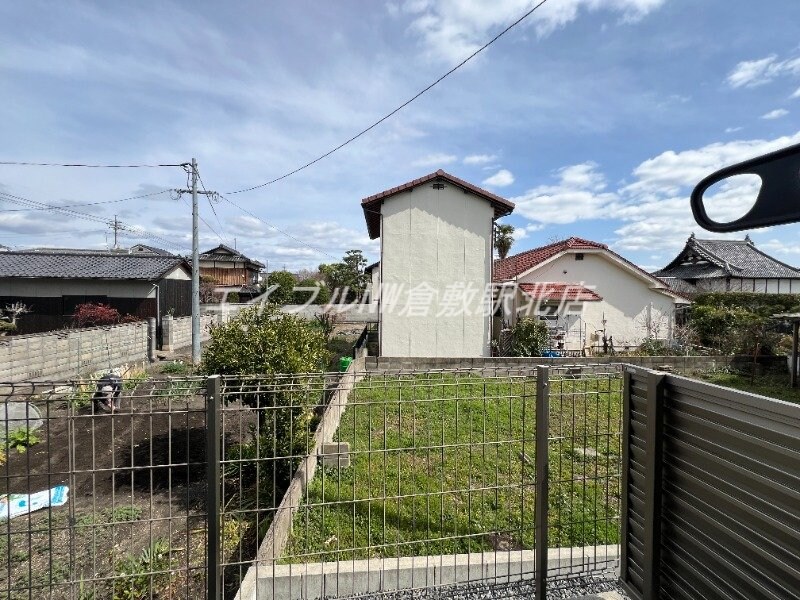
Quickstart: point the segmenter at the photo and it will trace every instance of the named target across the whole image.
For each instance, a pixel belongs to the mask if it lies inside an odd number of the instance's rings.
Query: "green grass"
[[[696,378],[715,384],[790,402],[800,403],[800,388],[790,388],[789,373],[768,373],[764,375],[758,376],[751,380],[750,376],[728,371],[710,371],[697,374]]]
[[[308,490],[307,498],[295,517],[292,533],[284,555],[288,562],[318,561],[533,548],[534,538],[536,382],[529,378],[486,379],[477,376],[442,374],[366,379],[352,392],[335,439],[351,443],[351,467],[319,469]],[[550,504],[550,546],[567,546],[618,542],[619,533],[619,445],[621,380],[594,379],[551,381]]]

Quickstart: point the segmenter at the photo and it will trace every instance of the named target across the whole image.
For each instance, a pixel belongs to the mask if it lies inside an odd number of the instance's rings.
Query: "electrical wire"
[[[350,144],[393,116],[443,81],[470,61],[527,18],[548,1],[540,0],[538,3],[490,40],[444,74],[387,114],[367,127],[332,149],[299,167],[267,182],[233,191],[227,193],[232,195],[251,191],[268,186],[287,178],[317,163]]]
[[[70,167],[93,168],[149,168],[172,167],[182,167],[187,163],[167,164],[93,164],[71,163],[56,163],[34,162],[4,161],[0,161],[0,165],[15,166],[30,166],[53,167]]]
[[[83,203],[63,205],[56,205],[60,208],[67,208],[91,206],[124,202],[126,201],[151,197],[170,192],[172,189],[166,189],[160,191],[121,199]],[[18,212],[38,210],[53,210],[49,207],[42,207],[44,208],[0,209],[0,212]]]
[[[217,222],[222,233],[221,237],[218,233],[217,236],[223,243],[227,243],[227,236],[225,236],[224,228],[218,215],[215,209],[213,204],[213,200],[212,196],[217,196],[217,194],[209,192],[204,184],[198,168],[197,173],[198,179],[202,188],[205,193],[206,198]]]
[[[51,205],[41,202],[32,200],[4,192],[0,192],[0,198],[10,202],[29,207],[39,207],[49,209],[70,217],[111,226],[114,222],[109,219],[61,207],[57,205]],[[117,224],[121,226],[126,230],[137,235],[180,250],[185,250],[185,248],[178,245],[173,241],[158,235],[149,232],[138,226],[129,225],[118,221]]]
[[[203,217],[200,213],[198,208],[198,217],[201,222],[213,233],[217,236],[220,241],[224,243],[225,241],[219,233],[212,227],[210,225]],[[191,210],[191,206],[181,194],[181,199],[187,207]]]

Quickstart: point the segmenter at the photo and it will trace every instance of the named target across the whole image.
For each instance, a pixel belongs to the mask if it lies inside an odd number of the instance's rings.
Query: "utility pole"
[[[110,224],[110,226],[113,230],[114,234],[114,244],[112,249],[116,250],[118,247],[118,231],[124,228],[119,222],[116,215],[114,215],[114,219],[113,224]]]
[[[192,197],[192,276],[191,285],[192,339],[192,364],[197,365],[200,361],[200,305],[199,282],[199,232],[198,195],[214,196],[216,192],[206,191],[198,192],[197,188],[198,180],[198,167],[196,159],[192,157],[191,166],[191,189],[183,189],[175,190],[179,193],[191,193]]]

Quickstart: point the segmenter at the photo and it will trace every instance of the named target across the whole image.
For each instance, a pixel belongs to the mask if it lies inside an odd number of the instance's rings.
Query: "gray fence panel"
[[[647,393],[648,372],[631,368],[626,378],[627,461],[624,466],[628,483],[624,519],[622,581],[633,598],[694,598],[775,599],[800,598],[800,406],[674,376],[665,376],[662,391],[660,435],[643,428],[648,412],[656,405]],[[660,505],[650,506],[647,493],[640,497],[638,485],[648,480],[641,471],[641,461],[653,456],[643,439],[657,443],[661,452]],[[656,509],[658,513],[655,525],[658,535],[653,536],[641,514]],[[655,540],[658,548],[648,548],[649,539]],[[648,589],[647,581],[656,582],[656,587]]]

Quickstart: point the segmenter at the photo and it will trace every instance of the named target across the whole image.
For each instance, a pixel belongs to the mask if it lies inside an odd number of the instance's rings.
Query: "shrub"
[[[86,327],[115,324],[119,322],[121,316],[118,310],[110,306],[102,304],[85,303],[77,305],[73,317],[73,322],[79,327]]]
[[[238,292],[230,292],[227,294],[226,301],[229,303],[239,303],[240,301],[240,296]]]
[[[292,302],[293,298],[295,283],[295,276],[286,271],[276,271],[268,274],[267,285],[267,289],[273,286],[278,286],[269,296],[268,301],[275,304],[284,305]]]
[[[330,292],[329,288],[320,282],[313,279],[306,279],[299,282],[296,287],[299,288],[311,288],[309,289],[296,289],[293,294],[293,304],[305,304],[311,301],[315,305],[327,304],[330,300]],[[316,291],[312,288],[318,288]]]
[[[315,415],[314,409],[323,399],[318,396],[321,385],[312,386],[305,375],[294,380],[287,376],[317,372],[324,369],[328,355],[323,333],[309,322],[295,315],[282,313],[275,304],[267,304],[244,309],[234,318],[226,323],[211,326],[209,342],[203,353],[200,369],[205,374],[240,375],[226,380],[226,402],[238,400],[249,406],[257,407],[260,459],[283,458],[279,460],[263,462],[261,472],[262,484],[268,487],[267,493],[285,487],[293,470],[309,449]],[[236,388],[249,391],[237,396]]]
[[[541,356],[542,352],[546,349],[548,341],[548,332],[546,324],[542,321],[531,317],[527,317],[519,319],[512,329],[511,333],[512,337],[511,352],[512,356],[525,357]]]

